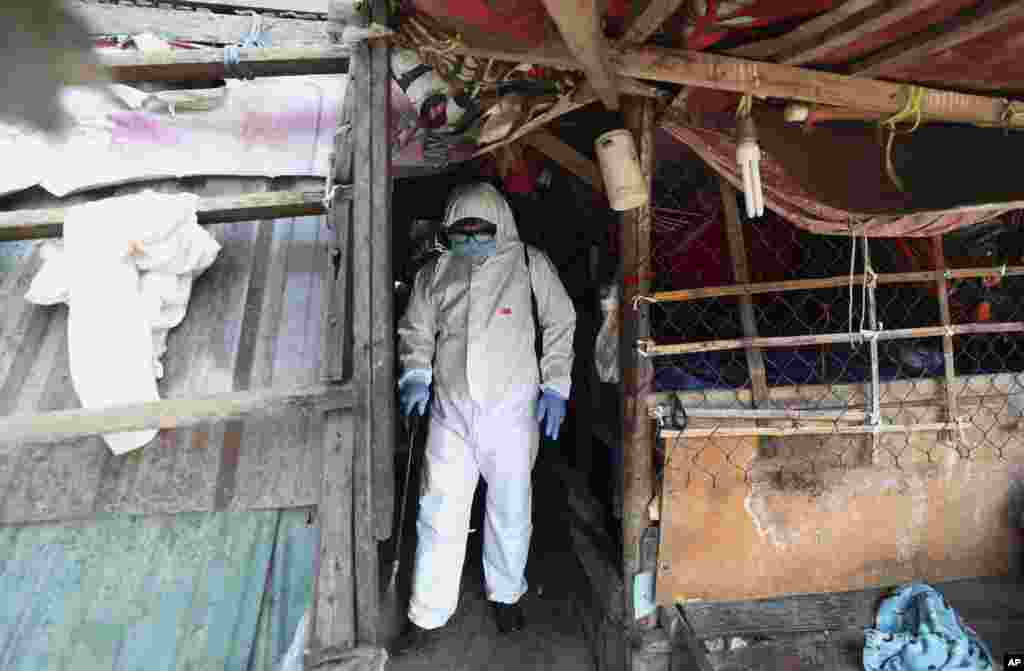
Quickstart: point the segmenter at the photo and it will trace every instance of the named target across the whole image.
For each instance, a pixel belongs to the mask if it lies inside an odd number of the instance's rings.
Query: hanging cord
[[[909,85],[907,89],[906,101],[904,106],[899,112],[880,122],[880,126],[888,130],[888,135],[885,148],[885,162],[887,175],[895,186],[902,192],[906,192],[905,186],[901,178],[897,175],[892,160],[892,152],[896,135],[901,134],[910,134],[916,131],[922,120],[922,110],[925,93],[925,89],[919,86]],[[908,130],[902,131],[898,130],[898,124],[910,121],[914,121]]]
[[[736,114],[736,118],[742,118],[749,117],[751,114],[753,102],[753,95],[748,93],[748,94],[743,95],[737,107]]]
[[[264,48],[270,45],[266,38],[261,15],[256,12],[251,12],[252,18],[249,32],[237,44],[224,46],[224,62],[227,77],[250,80],[256,77],[249,68],[241,64],[239,48]]]

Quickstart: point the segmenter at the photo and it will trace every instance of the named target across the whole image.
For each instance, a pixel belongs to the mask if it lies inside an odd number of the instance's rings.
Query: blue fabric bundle
[[[877,615],[875,628],[866,630],[863,664],[865,671],[991,671],[994,667],[990,651],[974,632],[963,623],[959,616],[946,602],[942,595],[929,585],[916,583],[903,587],[882,602]]]

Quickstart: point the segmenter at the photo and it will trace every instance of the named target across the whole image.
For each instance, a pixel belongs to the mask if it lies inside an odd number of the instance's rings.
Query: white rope
[[[632,305],[634,311],[638,311],[641,302],[650,304],[654,304],[658,303],[658,300],[650,296],[637,295],[633,298]]]

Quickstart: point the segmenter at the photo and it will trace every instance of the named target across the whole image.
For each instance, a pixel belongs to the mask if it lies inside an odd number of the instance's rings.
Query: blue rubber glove
[[[400,386],[400,400],[403,417],[409,417],[415,409],[417,415],[423,416],[426,412],[430,396],[430,385],[421,378],[415,377],[411,377]]]
[[[537,418],[543,425],[544,434],[550,439],[557,440],[559,435],[561,425],[566,416],[567,408],[567,400],[552,390],[545,389],[542,393],[538,405]]]

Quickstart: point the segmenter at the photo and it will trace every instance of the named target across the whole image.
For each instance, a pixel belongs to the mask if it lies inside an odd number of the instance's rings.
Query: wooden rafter
[[[836,23],[827,30],[809,41],[777,54],[774,60],[784,64],[797,65],[814,62],[850,45],[866,36],[882,31],[913,15],[939,4],[943,0],[909,0],[904,2],[894,3],[887,2],[875,3],[864,11]]]
[[[323,191],[282,191],[245,194],[232,196],[200,198],[197,209],[198,222],[202,225],[292,217],[319,215],[324,213]],[[65,208],[35,209],[0,213],[0,241],[37,239],[60,237],[66,212]],[[346,200],[351,196],[351,186],[343,185],[335,195],[338,202]]]
[[[649,80],[742,93],[751,93],[759,97],[776,98],[843,107],[893,115],[904,108],[909,90],[907,86],[863,77],[854,77],[784,65],[752,61],[709,53],[649,46],[621,46],[613,49],[612,61],[619,75]],[[921,87],[923,91],[921,110],[922,119],[927,120],[1015,127],[1024,127],[1024,119],[1014,118],[1004,119],[1007,101],[997,98]],[[467,46],[459,46],[457,51],[479,57],[540,64],[570,69],[580,67],[567,50],[551,47],[529,52]]]
[[[603,182],[600,170],[596,163],[582,154],[547,130],[538,130],[523,137],[522,141],[543,153],[565,169],[589,184],[595,189],[599,191],[603,190]]]
[[[552,121],[571,112],[596,102],[598,98],[591,87],[587,86],[571,97],[560,101],[549,110],[524,124],[505,138],[480,149],[473,155],[476,157],[488,154],[525,136],[542,128]]]
[[[787,52],[823,35],[834,26],[879,3],[883,0],[848,0],[833,9],[802,23],[794,29],[775,39],[762,40],[725,51],[728,55],[758,60],[768,60],[780,53]]]
[[[605,41],[601,25],[601,20],[595,0],[543,0],[548,12],[554,21],[568,48],[580,65],[605,106],[611,110],[617,110],[619,106],[618,86],[614,72],[609,65],[605,49]]]
[[[156,7],[140,7],[116,4],[76,3],[74,9],[84,20],[94,34],[134,34],[149,32],[168,39],[217,44],[234,44],[241,40],[250,30],[253,19],[249,15],[173,10]],[[276,46],[306,44],[325,45],[331,42],[326,32],[326,21],[275,17],[263,21],[268,36]]]
[[[267,416],[290,410],[320,411],[350,408],[353,403],[353,389],[347,385],[320,385],[295,389],[259,389],[217,394],[192,399],[178,398],[99,409],[78,409],[0,416],[0,436],[7,445],[60,441],[102,434],[151,429],[175,429],[258,416]]]
[[[634,20],[627,31],[623,39],[627,43],[641,44],[659,29],[663,23],[677,12],[684,0],[652,0]]]
[[[1024,20],[1024,3],[1020,0],[1008,0],[994,1],[990,0],[957,15],[905,40],[900,41],[853,65],[850,72],[863,76],[875,76],[917,64],[930,55],[953,48],[1003,26],[1012,21]]]

